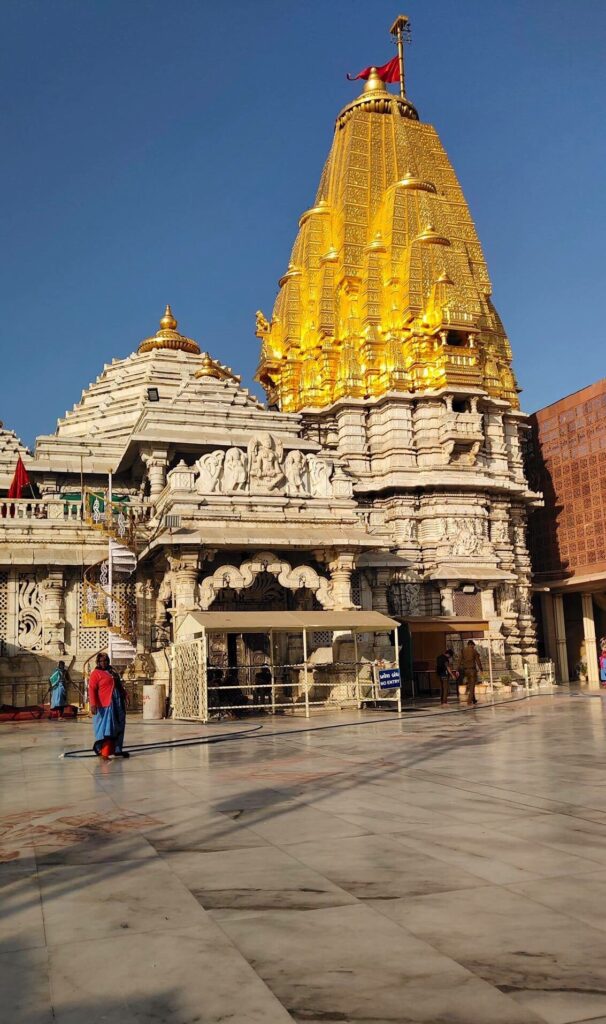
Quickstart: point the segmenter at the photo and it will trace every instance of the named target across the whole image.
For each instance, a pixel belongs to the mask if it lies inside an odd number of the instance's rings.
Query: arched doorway
[[[209,638],[208,665],[210,672],[237,673],[240,689],[249,690],[254,687],[256,677],[264,665],[271,664],[290,665],[302,660],[301,634],[295,630],[292,635],[283,632],[274,637],[271,633],[223,634],[214,634]],[[208,611],[239,612],[256,611],[260,612],[318,610],[322,607],[313,591],[305,586],[295,590],[284,587],[274,575],[267,571],[262,571],[255,578],[250,586],[239,590],[229,587],[219,590]]]

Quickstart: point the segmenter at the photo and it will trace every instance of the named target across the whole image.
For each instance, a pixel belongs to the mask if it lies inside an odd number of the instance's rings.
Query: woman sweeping
[[[126,710],[127,696],[119,674],[111,667],[108,654],[102,653],[97,655],[96,666],[89,679],[89,699],[93,722],[95,741],[93,745],[93,751],[107,761],[115,756],[130,757],[128,753],[123,751],[123,744],[126,720]]]

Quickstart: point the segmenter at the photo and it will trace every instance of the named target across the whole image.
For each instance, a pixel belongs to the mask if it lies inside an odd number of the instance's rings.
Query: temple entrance
[[[213,683],[221,678],[227,680],[248,700],[256,699],[261,705],[271,703],[271,682],[268,677],[267,665],[280,665],[279,678],[273,678],[274,698],[276,689],[287,682],[289,666],[300,663],[302,655],[300,632],[274,634],[269,631],[240,634],[228,633],[214,633],[209,636],[207,659],[211,692]],[[209,610],[215,612],[243,612],[318,611],[321,607],[314,593],[306,587],[293,591],[282,586],[274,576],[267,572],[261,572],[255,579],[251,587],[239,590],[228,587],[218,593]]]

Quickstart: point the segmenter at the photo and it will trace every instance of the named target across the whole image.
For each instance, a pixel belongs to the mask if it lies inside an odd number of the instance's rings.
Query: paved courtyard
[[[426,1022],[432,1024],[606,1023],[606,706],[601,699],[558,695],[472,711],[394,716],[378,713],[262,722],[262,730],[233,741],[143,753],[128,761],[59,760],[61,751],[90,743],[89,722],[0,725],[1,838],[0,959],[2,1018],[12,1024],[77,1024],[301,1022]],[[143,723],[135,718],[126,732],[130,744],[190,736],[226,736],[260,724],[236,722],[206,727],[181,723]]]

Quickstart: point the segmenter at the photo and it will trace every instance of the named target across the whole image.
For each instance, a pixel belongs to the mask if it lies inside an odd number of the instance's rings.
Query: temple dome
[[[152,336],[143,340],[140,344],[138,350],[140,354],[156,349],[164,349],[182,351],[194,354],[200,354],[200,348],[195,341],[180,334],[177,330],[178,323],[173,314],[170,305],[167,304],[164,314],[160,321],[160,329]]]
[[[257,334],[263,343],[257,377],[271,401],[286,411],[325,407],[342,398],[374,398],[391,391],[420,392],[453,386],[470,386],[518,408],[517,385],[511,369],[511,348],[491,300],[491,284],[484,256],[462,189],[434,127],[418,120],[417,111],[405,96],[392,94],[372,70],[361,94],[338,114],[333,141],[312,207],[302,216],[286,272],[281,278],[271,320],[257,314]]]

